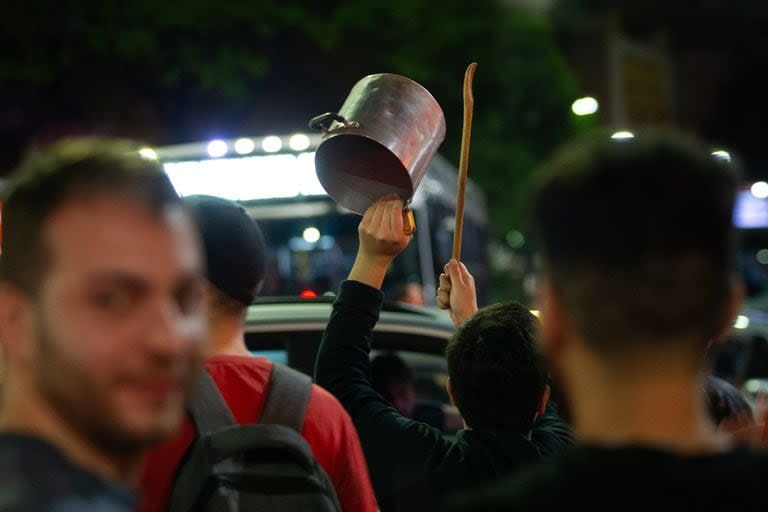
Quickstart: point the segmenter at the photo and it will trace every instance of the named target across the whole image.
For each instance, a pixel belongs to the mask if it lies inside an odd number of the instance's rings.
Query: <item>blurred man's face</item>
[[[409,283],[406,287],[404,293],[397,299],[401,302],[413,305],[424,306],[425,304],[424,294],[421,285],[414,283]]]
[[[135,450],[163,439],[174,431],[182,417],[185,395],[199,361],[205,335],[205,317],[202,299],[201,256],[194,228],[187,216],[178,208],[172,208],[160,215],[153,215],[136,203],[98,197],[85,201],[73,201],[56,210],[46,223],[43,239],[47,242],[51,260],[37,299],[32,302],[25,343],[29,343],[27,377],[49,407],[66,423],[95,442],[110,449]]]

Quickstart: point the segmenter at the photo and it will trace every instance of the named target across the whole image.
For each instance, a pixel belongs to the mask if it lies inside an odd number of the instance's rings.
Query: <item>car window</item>
[[[290,366],[309,375],[313,373],[314,363],[322,334],[320,330],[297,331],[287,327],[283,330],[276,330],[269,332],[246,332],[246,346],[252,353],[266,357],[276,362]],[[378,332],[374,334],[373,350],[386,350],[405,351],[412,354],[408,357],[415,357],[419,354],[429,354],[437,356],[441,361],[446,341],[442,338],[417,334],[390,332]]]
[[[371,358],[384,353],[393,353],[399,356],[412,370],[414,377],[415,396],[418,411],[415,418],[443,429],[447,432],[454,432],[457,427],[446,427],[456,422],[446,422],[446,411],[450,411],[450,402],[445,386],[448,375],[446,362],[443,355],[446,340],[440,337],[408,333],[383,331],[374,333]],[[298,331],[287,327],[282,330],[274,330],[270,332],[246,332],[246,343],[249,350],[255,355],[266,357],[274,362],[287,365],[311,376],[314,369],[314,363],[322,334],[320,330]]]

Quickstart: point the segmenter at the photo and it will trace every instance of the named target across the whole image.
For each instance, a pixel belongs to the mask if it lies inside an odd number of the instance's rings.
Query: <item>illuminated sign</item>
[[[308,196],[326,196],[325,191],[317,179],[314,163],[315,152],[305,152],[297,155],[291,154],[264,155],[234,158],[221,158],[193,161],[164,162],[164,168],[180,196],[203,194],[241,201]]]

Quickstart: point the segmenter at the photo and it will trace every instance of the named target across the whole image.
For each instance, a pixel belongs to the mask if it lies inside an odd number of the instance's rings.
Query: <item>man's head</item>
[[[647,354],[652,350],[664,350],[669,355],[681,355],[691,362],[699,362],[708,342],[720,335],[730,325],[739,301],[739,287],[734,277],[734,231],[731,220],[738,177],[731,166],[691,141],[679,137],[641,134],[631,140],[613,140],[605,137],[571,146],[557,155],[538,175],[532,206],[534,236],[540,250],[543,274],[540,289],[543,328],[542,341],[549,350],[565,339],[579,339],[592,354],[615,361],[636,354]]]
[[[375,357],[371,362],[371,383],[374,388],[402,414],[410,417],[413,413],[416,403],[415,376],[412,370],[402,358],[394,353],[385,353]]]
[[[33,156],[13,174],[3,202],[3,243],[0,261],[0,320],[7,363],[5,423],[13,427],[45,432],[61,427],[107,451],[134,452],[173,433],[182,415],[185,394],[199,358],[205,330],[202,302],[202,262],[196,232],[169,180],[156,163],[141,158],[131,144],[102,139],[72,139]]]
[[[425,306],[425,301],[423,288],[420,283],[411,281],[398,283],[393,289],[392,297],[394,297],[396,301],[417,306]]]
[[[478,430],[529,432],[536,416],[542,412],[548,397],[547,372],[538,354],[535,339],[538,323],[537,319],[528,309],[516,302],[505,302],[483,308],[461,326],[449,342],[446,351],[450,381],[449,392],[469,427]]]
[[[206,274],[209,284],[207,293],[211,325],[214,330],[222,319],[236,319],[241,322],[247,308],[257,296],[265,278],[265,243],[261,232],[257,224],[240,205],[225,199],[209,196],[191,196],[184,199],[195,218],[203,244],[206,260]]]

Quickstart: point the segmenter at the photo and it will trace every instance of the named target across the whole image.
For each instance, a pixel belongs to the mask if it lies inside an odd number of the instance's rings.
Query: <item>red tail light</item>
[[[318,294],[314,291],[310,289],[305,289],[298,295],[302,298],[308,299],[313,298],[317,298]]]

